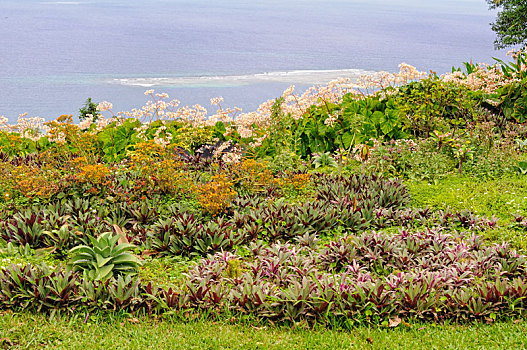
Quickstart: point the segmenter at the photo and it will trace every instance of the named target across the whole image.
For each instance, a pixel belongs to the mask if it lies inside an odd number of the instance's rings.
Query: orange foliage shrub
[[[9,175],[12,190],[26,197],[31,198],[38,197],[47,198],[58,192],[60,187],[55,179],[58,178],[53,169],[42,169],[35,166],[21,165],[12,168]]]
[[[141,142],[135,145],[135,150],[131,152],[132,168],[138,171],[147,181],[152,190],[168,194],[187,194],[191,193],[195,190],[195,186],[192,174],[184,170],[184,164],[173,159],[174,158],[171,146],[167,147],[157,144],[152,140]]]
[[[242,188],[249,191],[254,191],[256,192],[261,191],[268,187],[278,185],[278,181],[275,178],[272,173],[267,167],[267,163],[264,161],[259,161],[252,159],[245,159],[241,162],[234,165],[232,177],[234,182]]]
[[[191,173],[181,170],[180,162],[177,162],[171,159],[164,159],[153,164],[153,166],[149,169],[148,174],[154,187],[164,193],[177,194],[187,194],[192,192],[195,188],[192,175]]]
[[[284,192],[287,192],[297,194],[305,193],[310,185],[310,174],[291,174],[290,172],[286,172],[287,176],[280,181],[280,186]]]
[[[140,169],[151,165],[160,159],[164,158],[168,155],[167,148],[163,146],[158,144],[153,140],[146,141],[137,143],[134,147],[134,151],[129,152],[132,162],[132,167]]]
[[[197,188],[198,195],[197,197],[200,204],[204,210],[214,215],[222,212],[226,209],[237,194],[237,193],[233,188],[233,183],[228,180],[224,175],[217,175],[213,177],[212,181],[202,185]]]
[[[105,179],[110,173],[110,171],[105,165],[101,164],[97,164],[91,165],[90,163],[86,165],[81,165],[79,168],[80,172],[78,173],[76,178],[78,182],[85,183],[89,183],[93,185],[101,185]]]

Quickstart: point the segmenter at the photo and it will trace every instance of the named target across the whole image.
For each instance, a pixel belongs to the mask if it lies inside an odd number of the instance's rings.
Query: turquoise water
[[[15,122],[19,112],[51,119],[61,114],[75,114],[87,97],[113,102],[116,111],[139,107],[145,102],[144,89],[151,88],[164,92],[186,104],[200,103],[210,108],[209,98],[223,95],[226,104],[252,110],[262,101],[276,97],[292,82],[301,88],[330,79],[337,75],[356,76],[362,72],[379,70],[396,71],[398,64],[404,61],[423,70],[431,69],[440,73],[469,60],[491,62],[492,56],[503,57],[503,53],[493,50],[494,35],[488,24],[496,17],[483,0],[392,0],[264,1],[258,2],[185,0],[119,1],[57,1],[1,0],[0,6],[0,113]]]

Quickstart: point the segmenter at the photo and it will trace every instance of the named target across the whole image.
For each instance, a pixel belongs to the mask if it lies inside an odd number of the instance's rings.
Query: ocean
[[[51,120],[62,114],[76,114],[86,99],[112,102],[116,112],[142,106],[147,100],[143,93],[147,89],[165,92],[185,105],[201,104],[213,111],[209,101],[211,97],[224,96],[224,106],[239,106],[245,111],[255,110],[262,101],[277,97],[292,83],[300,91],[313,84],[323,83],[340,76],[355,78],[366,72],[385,70],[396,72],[400,63],[405,62],[425,71],[447,72],[466,61],[492,62],[492,57],[504,58],[504,52],[493,49],[495,35],[489,27],[497,13],[488,10],[485,0],[274,0],[264,1],[144,0],[92,0],[64,1],[0,0],[0,114],[15,122],[21,112]]]

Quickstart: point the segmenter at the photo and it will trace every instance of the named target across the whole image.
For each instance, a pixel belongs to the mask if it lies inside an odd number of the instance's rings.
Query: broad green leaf
[[[135,248],[136,247],[132,244],[128,243],[122,243],[120,244],[119,244],[113,248],[111,254],[115,256],[116,255],[128,250]]]
[[[98,255],[96,255],[97,263],[98,267],[100,268],[104,266],[108,262],[113,259],[112,258],[112,257],[103,258],[102,256]]]
[[[103,280],[105,280],[110,277],[114,266],[115,265],[111,264],[103,267],[98,270],[98,274],[97,279],[105,281]]]
[[[123,253],[118,256],[112,259],[112,264],[117,265],[117,264],[128,263],[134,263],[138,264],[140,263],[139,259],[135,256],[131,254],[127,253]]]

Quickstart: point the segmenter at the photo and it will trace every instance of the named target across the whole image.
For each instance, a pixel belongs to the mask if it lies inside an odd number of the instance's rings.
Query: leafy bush
[[[350,149],[353,145],[363,143],[372,138],[386,140],[403,138],[407,136],[403,129],[398,109],[392,99],[382,100],[378,97],[368,97],[359,101],[352,93],[343,96],[341,104],[327,104],[318,107],[312,106],[301,119],[293,122],[291,128],[296,151],[304,158],[314,153],[321,154],[334,152],[340,148],[346,150]]]
[[[413,82],[405,86],[401,87],[395,97],[395,104],[403,117],[403,122],[406,128],[411,131],[414,136],[419,136],[428,137],[435,130],[439,130],[445,132],[451,129],[455,131],[459,129],[465,128],[467,123],[471,122],[477,114],[480,97],[475,97],[476,93],[461,85],[454,83],[446,83],[442,81],[435,75],[431,75],[428,79],[425,79],[418,82]]]
[[[507,120],[511,120],[521,124],[527,121],[527,75],[521,80],[512,82],[498,89],[496,98],[498,102],[497,106],[496,106],[500,113],[504,115]]]
[[[97,137],[102,149],[104,160],[108,162],[119,161],[123,159],[126,155],[126,150],[132,145],[140,141],[137,136],[136,128],[142,124],[137,119],[127,119],[121,124],[114,122],[106,127],[104,130],[99,133]]]

